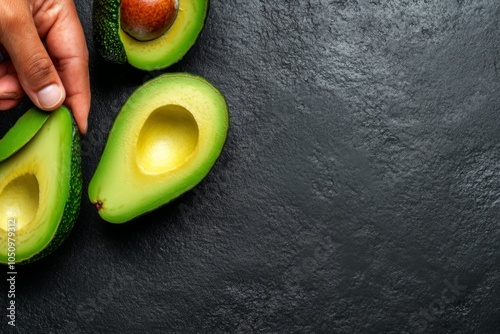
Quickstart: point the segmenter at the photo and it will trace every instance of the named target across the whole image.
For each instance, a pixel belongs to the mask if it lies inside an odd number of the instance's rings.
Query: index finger
[[[46,29],[46,42],[47,50],[57,71],[66,91],[66,99],[64,104],[72,110],[75,119],[81,133],[86,133],[91,98],[88,62],[89,56],[85,36],[74,3],[70,0],[63,0],[56,2],[52,2],[56,8],[51,9],[57,13],[57,15],[51,26],[46,26],[43,17],[35,16],[35,23],[39,29],[40,35],[44,35]]]

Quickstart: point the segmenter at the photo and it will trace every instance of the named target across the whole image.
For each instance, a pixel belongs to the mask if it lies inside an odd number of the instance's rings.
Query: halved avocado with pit
[[[0,162],[0,263],[12,262],[14,253],[15,263],[26,263],[35,261],[53,252],[64,240],[71,230],[78,215],[81,197],[82,179],[79,134],[68,108],[62,107],[48,115],[37,109],[31,109],[24,120],[17,123],[11,128],[4,138],[12,139],[0,141],[0,151],[7,151],[4,145],[20,146],[17,151]],[[35,134],[23,146],[26,136],[21,133]],[[20,143],[13,141],[13,138],[22,138]],[[12,248],[13,240],[15,245],[15,252]],[[34,122],[27,122],[31,117]]]
[[[144,70],[152,70],[165,68],[180,60],[194,44],[203,28],[208,8],[208,0],[177,0],[177,12],[174,20],[166,31],[160,37],[147,41],[142,41],[126,33],[121,26],[120,14],[121,0],[94,0],[93,7],[93,30],[95,44],[100,54],[109,61],[117,63],[128,63],[137,68]]]
[[[132,94],[121,109],[112,127],[100,161],[89,185],[89,199],[96,206],[101,217],[108,222],[123,223],[166,204],[192,188],[207,175],[220,155],[226,139],[228,130],[228,111],[225,98],[212,84],[200,77],[184,73],[162,75],[146,83]]]

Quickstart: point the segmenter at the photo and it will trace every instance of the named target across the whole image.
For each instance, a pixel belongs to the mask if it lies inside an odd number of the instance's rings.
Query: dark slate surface
[[[495,0],[309,1],[213,1],[203,34],[186,57],[167,72],[186,71],[207,77],[226,95],[231,113],[231,129],[225,150],[211,173],[197,188],[165,207],[122,227],[103,223],[85,196],[82,201],[82,213],[70,237],[56,253],[39,263],[19,269],[17,281],[18,333],[500,333],[500,97],[499,2]],[[77,0],[77,6],[87,34],[90,49],[93,99],[89,133],[83,140],[85,185],[91,179],[112,120],[121,105],[137,86],[162,72],[144,73],[129,67],[105,64],[95,52],[91,39],[91,0]],[[4,133],[26,107],[0,115],[0,130]],[[1,291],[5,291],[6,281],[1,279]],[[3,314],[1,329],[7,331]]]

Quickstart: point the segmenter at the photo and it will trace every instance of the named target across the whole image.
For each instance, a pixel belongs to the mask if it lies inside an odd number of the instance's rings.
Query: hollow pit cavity
[[[39,204],[39,184],[37,178],[32,174],[24,174],[14,179],[6,185],[6,187],[0,190],[0,226],[6,231],[8,226],[12,226],[12,222],[15,221],[15,227],[18,231],[30,223],[34,218],[38,210]]]
[[[167,105],[157,109],[149,116],[141,130],[138,139],[136,149],[136,162],[139,168],[144,172],[150,174],[158,174],[173,170],[181,166],[190,156],[196,147],[198,142],[199,132],[198,126],[192,114],[186,109],[177,105]]]

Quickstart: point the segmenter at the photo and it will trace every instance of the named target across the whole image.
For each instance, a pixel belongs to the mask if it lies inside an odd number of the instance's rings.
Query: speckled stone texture
[[[197,188],[170,204],[127,225],[113,226],[102,221],[84,195],[80,217],[68,240],[55,254],[36,264],[19,269],[17,280],[18,333],[471,333],[498,333],[500,329],[500,3],[496,0],[470,0],[330,1],[212,0],[204,32],[188,55],[166,72],[185,71],[205,76],[225,94],[230,108],[231,129],[223,154],[211,173]],[[165,71],[145,73],[129,67],[106,64],[95,52],[91,38],[91,0],[75,0],[89,42],[93,99],[88,136],[82,138],[84,191],[98,162],[112,120],[129,94],[143,82]],[[25,109],[0,114],[1,135]],[[0,331],[9,331],[3,314]],[[1,279],[0,291],[6,291],[6,280]]]

